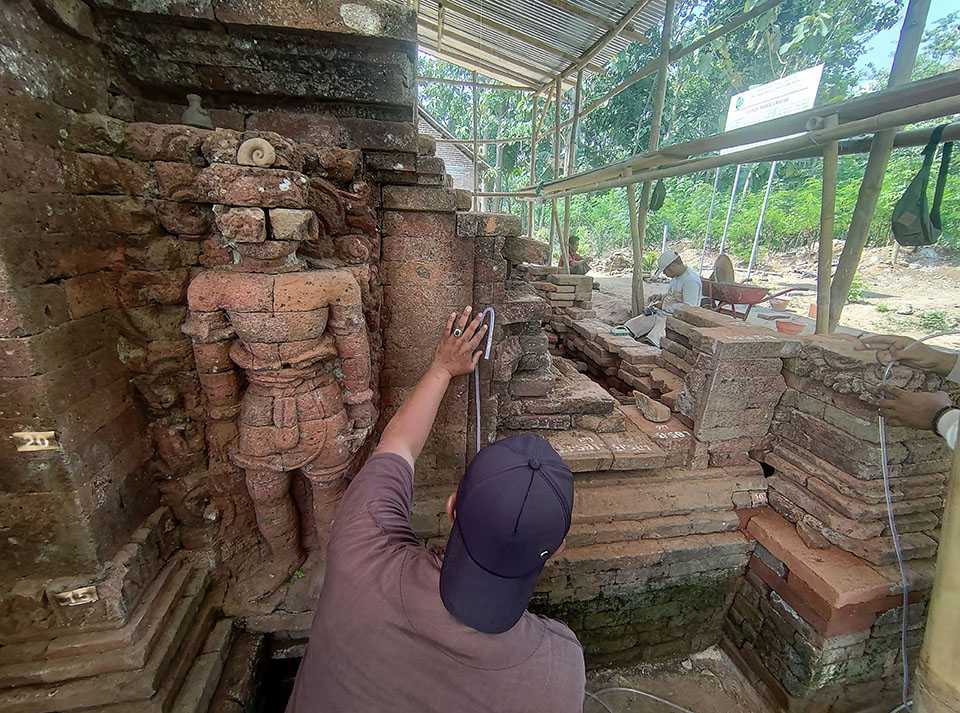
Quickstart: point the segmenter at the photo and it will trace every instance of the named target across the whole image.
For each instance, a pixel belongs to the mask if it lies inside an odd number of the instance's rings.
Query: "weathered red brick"
[[[118,306],[117,285],[119,274],[115,272],[101,271],[64,280],[63,286],[65,291],[68,310],[72,319],[76,319]]]
[[[0,339],[0,370],[6,377],[26,377],[53,370],[67,362],[95,351],[106,344],[110,335],[110,328],[100,316],[96,315],[69,322],[29,337]]]
[[[0,337],[19,337],[34,334],[67,321],[70,317],[67,307],[65,294],[62,286],[54,284],[46,284],[16,289],[0,290]]]
[[[291,171],[217,164],[200,170],[187,164],[158,162],[155,166],[161,197],[171,200],[201,203],[211,203],[242,206],[301,208],[307,204],[308,179],[305,175]]]
[[[233,310],[248,312],[269,312],[273,310],[274,300],[274,276],[236,272],[205,270],[196,275],[190,283],[188,290],[188,300],[191,310],[203,312],[210,312],[227,307]]]
[[[274,239],[280,241],[317,241],[319,234],[319,225],[316,214],[311,210],[302,210],[275,208],[269,211],[269,218],[271,234]]]
[[[28,143],[17,141],[0,142],[0,191],[13,191],[23,193],[42,193],[63,191],[65,184],[64,172],[59,159],[61,152],[53,148],[34,143]]]
[[[67,191],[79,194],[111,194],[141,196],[155,196],[157,192],[156,181],[146,165],[125,159],[91,154],[81,154],[71,153],[64,156],[65,187]]]
[[[218,205],[213,208],[214,219],[218,229],[225,242],[230,243],[258,243],[267,240],[267,225],[265,212],[259,208],[240,208]]]
[[[165,201],[158,201],[156,205],[160,223],[164,229],[171,233],[187,236],[202,236],[208,233],[212,222],[212,208],[208,205],[192,203],[184,203]]]
[[[204,129],[178,124],[129,123],[125,125],[123,146],[121,151],[122,155],[143,161],[165,161],[191,163],[203,163],[203,158],[200,148],[204,140],[211,132]]]

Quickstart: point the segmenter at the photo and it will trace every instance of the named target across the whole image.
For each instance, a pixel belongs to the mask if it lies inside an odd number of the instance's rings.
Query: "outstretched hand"
[[[879,413],[885,417],[892,425],[909,427],[924,430],[935,430],[935,417],[943,408],[952,405],[948,394],[944,392],[912,392],[887,384],[883,389],[884,397],[879,403]]]
[[[472,308],[468,305],[459,314],[455,312],[449,316],[444,333],[436,350],[432,367],[446,373],[451,378],[472,372],[481,358],[482,352],[476,351],[486,334],[488,327],[482,323],[483,319],[482,313],[470,319]]]
[[[887,335],[865,335],[860,337],[854,348],[859,351],[875,351],[878,362],[884,364],[894,362],[921,370],[933,371],[942,375],[949,373],[955,361],[956,356],[929,346],[910,337]]]

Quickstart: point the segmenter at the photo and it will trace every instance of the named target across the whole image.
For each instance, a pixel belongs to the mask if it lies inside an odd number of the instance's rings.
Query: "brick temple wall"
[[[13,1],[0,8],[0,45],[5,59],[0,74],[0,223],[0,415],[5,437],[0,440],[0,468],[6,473],[0,484],[0,551],[8,576],[54,576],[94,571],[106,564],[138,524],[159,502],[158,488],[143,466],[151,454],[143,409],[138,406],[124,349],[117,349],[125,334],[139,329],[178,336],[165,307],[135,298],[137,277],[146,266],[164,259],[148,237],[149,221],[135,196],[151,191],[155,181],[127,157],[115,156],[123,126],[110,114],[117,108],[113,91],[119,76],[111,61],[93,41],[97,34],[89,23],[70,28],[45,22],[30,2]],[[14,439],[11,433],[55,431],[58,444],[49,450],[17,451],[27,437]],[[127,323],[118,318],[120,293],[131,307]],[[121,284],[117,270],[124,266],[131,271]],[[177,294],[177,285],[168,281],[165,286]],[[178,252],[164,258],[177,263]]]

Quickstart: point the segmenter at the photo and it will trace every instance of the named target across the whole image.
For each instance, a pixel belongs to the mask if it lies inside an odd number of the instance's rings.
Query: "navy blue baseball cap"
[[[440,594],[445,607],[458,621],[479,631],[494,634],[506,632],[520,619],[527,607],[545,563],[561,545],[570,527],[574,487],[572,473],[556,451],[546,440],[532,433],[506,438],[482,449],[470,464],[458,489],[455,519],[444,555],[440,580]]]

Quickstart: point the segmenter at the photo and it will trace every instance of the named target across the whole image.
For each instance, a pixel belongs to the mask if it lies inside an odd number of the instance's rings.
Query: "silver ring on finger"
[[[459,328],[455,328],[453,332],[453,337],[458,337],[462,336],[463,331]]]

